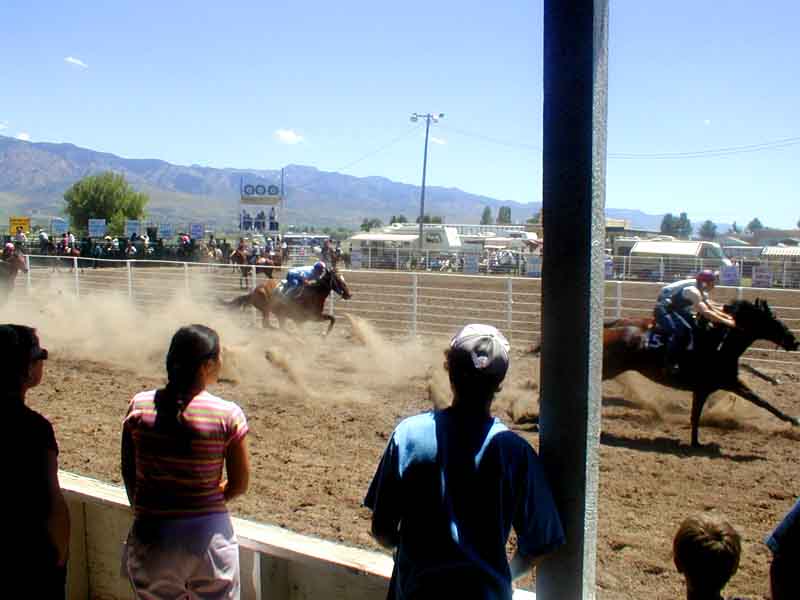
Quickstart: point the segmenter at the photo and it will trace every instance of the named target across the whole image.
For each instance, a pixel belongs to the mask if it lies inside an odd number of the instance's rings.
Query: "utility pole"
[[[426,125],[424,148],[422,180],[420,202],[419,229],[419,238],[418,242],[420,251],[423,247],[423,228],[426,176],[428,148],[429,132],[431,122],[437,123],[440,119],[444,117],[444,113],[433,114],[429,113],[424,114],[416,113],[411,113],[410,122],[416,122],[420,119],[425,119]]]

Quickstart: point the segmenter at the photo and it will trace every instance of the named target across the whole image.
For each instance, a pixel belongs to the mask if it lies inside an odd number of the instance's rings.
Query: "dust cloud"
[[[180,326],[199,322],[219,332],[223,347],[222,381],[250,388],[263,387],[268,381],[270,391],[292,399],[307,401],[335,399],[347,403],[370,402],[378,390],[407,398],[412,387],[418,387],[417,400],[425,386],[436,391],[428,393],[432,405],[439,407],[449,404],[449,388],[442,365],[443,342],[404,337],[387,337],[363,319],[349,315],[340,316],[329,338],[322,337],[327,323],[289,324],[286,330],[264,329],[254,310],[220,306],[215,295],[193,287],[191,298],[182,288],[167,293],[150,304],[141,305],[131,301],[126,294],[110,290],[88,293],[78,298],[54,285],[50,289],[3,307],[0,321],[24,324],[35,327],[52,358],[91,363],[96,370],[109,365],[150,377],[163,377],[165,355],[172,335]]]

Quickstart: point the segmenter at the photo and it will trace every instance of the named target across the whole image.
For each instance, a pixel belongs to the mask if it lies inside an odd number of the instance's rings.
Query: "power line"
[[[333,170],[335,172],[342,172],[386,150],[402,140],[408,137],[414,132],[420,129],[421,125],[415,124],[399,135],[380,146],[352,161]],[[328,172],[309,182],[296,186],[291,186],[290,190],[295,191],[307,189],[328,176]]]
[[[608,153],[608,158],[623,160],[671,160],[720,157],[766,151],[777,150],[800,145],[800,137],[789,137],[781,139],[752,144],[688,151],[653,153]],[[452,132],[498,145],[532,151],[541,152],[541,147],[531,144],[516,142],[497,138],[448,126],[442,128]]]

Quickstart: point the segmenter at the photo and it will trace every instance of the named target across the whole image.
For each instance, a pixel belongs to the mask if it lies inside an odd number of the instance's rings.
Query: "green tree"
[[[541,224],[542,216],[542,209],[538,209],[540,210],[534,215],[530,218],[526,220],[526,223],[536,225]]]
[[[675,217],[670,213],[668,213],[663,216],[660,228],[661,233],[668,235],[675,235],[677,232],[677,223]]]
[[[363,231],[367,232],[372,229],[376,229],[382,227],[383,223],[380,219],[374,218],[370,219],[365,217],[362,221],[360,228]]]
[[[800,228],[800,219],[799,219],[796,225],[799,230]]]
[[[144,217],[149,197],[145,194],[134,190],[121,174],[105,172],[98,175],[87,176],[74,184],[64,193],[65,211],[70,217],[72,226],[77,229],[87,229],[89,218],[106,219],[107,231],[112,235],[121,235],[124,231],[125,219],[140,219]]]
[[[480,222],[481,225],[492,225],[492,212],[490,207],[486,206],[483,211]]]
[[[702,223],[699,233],[700,237],[705,240],[712,240],[716,237],[717,231],[717,227],[711,220],[707,220]]]
[[[676,232],[679,237],[688,239],[690,238],[693,230],[691,222],[688,218],[687,213],[683,212],[679,216],[677,220],[676,227]]]
[[[511,224],[511,208],[505,206],[498,209],[497,220],[497,224]]]
[[[741,230],[740,228],[734,220],[733,224],[732,224],[729,229],[729,233],[738,234],[742,231]]]
[[[398,223],[408,223],[408,220],[406,216],[402,214],[401,214],[397,216],[396,221]]]
[[[747,231],[754,233],[765,228],[758,218],[755,218],[749,222],[746,228]]]

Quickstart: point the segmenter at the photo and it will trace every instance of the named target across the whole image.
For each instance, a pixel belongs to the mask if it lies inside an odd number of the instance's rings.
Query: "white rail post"
[[[129,299],[133,299],[133,287],[132,270],[131,261],[129,260],[125,262],[127,262],[127,269],[128,291],[128,295]]]
[[[659,279],[660,283],[665,281],[664,273],[665,275],[664,266],[664,261],[663,257],[659,257]]]
[[[510,340],[512,336],[513,310],[513,280],[511,276],[507,277],[506,290],[506,298],[507,302],[506,313],[506,330],[505,335]]]
[[[371,269],[372,267],[372,247],[368,247],[368,269]]]
[[[616,281],[615,310],[615,317],[619,320],[622,316],[622,281],[618,280]]]
[[[740,286],[737,287],[737,300],[741,301],[743,298],[743,289],[740,284]]]
[[[412,309],[411,314],[411,332],[412,336],[417,336],[417,324],[418,302],[418,275],[415,271],[412,275],[411,298]]]
[[[73,267],[75,287],[75,293],[76,297],[80,297],[80,283],[79,278],[78,261],[78,257],[73,257]]]
[[[257,286],[256,276],[257,276],[256,266],[255,265],[251,265],[251,278],[252,282],[251,286],[251,290],[255,289]]]
[[[789,287],[787,284],[787,261],[785,260],[783,261],[782,278],[782,287],[785,288]]]
[[[626,274],[627,266],[629,266],[629,261],[625,260],[630,257],[622,256],[622,280],[624,281],[626,278]]]
[[[26,255],[25,257],[27,269],[26,278],[26,288],[29,295],[30,295],[32,284],[31,277],[32,279],[31,266],[31,262],[30,255]]]
[[[183,264],[184,278],[184,286],[185,290],[188,294],[190,290],[189,275],[188,263],[184,262]]]
[[[398,270],[399,270],[400,266],[400,253],[399,248],[400,247],[396,248],[396,258],[395,269]]]

